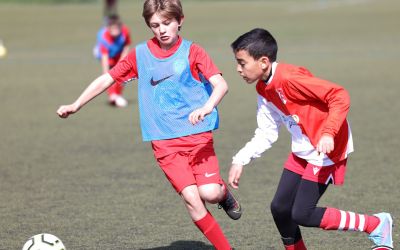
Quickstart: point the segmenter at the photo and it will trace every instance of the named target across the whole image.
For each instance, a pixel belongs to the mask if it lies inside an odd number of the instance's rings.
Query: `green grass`
[[[23,4],[50,4],[48,3],[55,4],[62,4],[79,3],[83,3],[94,2],[97,0],[0,0],[0,3],[4,3]]]
[[[8,57],[0,59],[0,131],[0,250],[19,249],[31,235],[46,232],[59,236],[68,249],[181,249],[211,249],[210,245],[192,223],[179,198],[155,163],[149,143],[141,143],[137,109],[135,82],[124,90],[131,104],[127,109],[113,109],[107,106],[105,96],[99,97],[68,120],[59,119],[55,112],[59,105],[72,102],[90,81],[101,72],[99,64],[90,56],[97,30],[101,23],[102,5],[97,4],[43,5],[26,5],[0,4],[0,36],[8,50]],[[400,174],[398,149],[400,136],[398,62],[400,55],[400,34],[398,30],[400,2],[393,0],[369,1],[344,1],[280,1],[184,2],[185,22],[182,33],[185,38],[196,41],[209,52],[229,83],[230,91],[219,108],[221,116],[221,127],[215,134],[215,144],[223,175],[227,176],[231,158],[253,134],[255,126],[256,93],[253,86],[246,85],[235,71],[235,64],[229,45],[239,35],[255,27],[268,28],[279,42],[279,60],[308,67],[315,75],[341,84],[351,92],[352,106],[349,118],[353,131],[356,152],[351,155],[345,185],[341,187],[330,187],[319,204],[364,213],[390,211],[395,219],[400,218],[399,181]],[[210,207],[235,249],[282,249],[279,236],[268,208],[290,146],[287,132],[282,130],[280,140],[260,159],[255,160],[245,171],[238,194],[246,211],[240,221],[232,221],[214,206]],[[363,233],[328,232],[304,227],[303,234],[309,249],[367,249],[371,244]],[[124,20],[131,27],[134,43],[147,39],[151,34],[141,17],[142,2],[138,1],[123,1],[119,9]],[[399,244],[399,230],[394,228],[394,243]]]

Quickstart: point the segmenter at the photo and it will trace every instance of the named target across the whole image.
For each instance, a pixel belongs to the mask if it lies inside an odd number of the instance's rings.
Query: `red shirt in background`
[[[123,46],[123,47],[128,46],[132,43],[131,42],[130,33],[128,28],[126,25],[122,25],[121,30],[121,35],[125,37],[125,42]],[[116,38],[112,37],[107,29],[106,30],[103,34],[102,40],[103,39],[109,43],[109,44],[113,44]],[[116,65],[120,59],[122,51],[118,54],[116,56],[112,57],[109,56],[109,65],[112,67]],[[108,48],[100,43],[99,50],[100,48],[100,54],[103,55],[109,55],[109,53]]]

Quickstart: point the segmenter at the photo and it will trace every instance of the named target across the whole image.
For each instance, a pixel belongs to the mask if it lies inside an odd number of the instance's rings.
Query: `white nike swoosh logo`
[[[215,173],[210,173],[212,174],[205,173],[205,177],[208,178],[213,176],[217,174]]]

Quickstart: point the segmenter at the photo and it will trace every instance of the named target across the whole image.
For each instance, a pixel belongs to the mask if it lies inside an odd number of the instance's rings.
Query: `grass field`
[[[47,232],[58,236],[69,250],[150,249],[154,250],[213,249],[191,222],[180,199],[174,192],[153,159],[150,144],[142,142],[139,128],[135,82],[127,86],[125,93],[131,104],[125,109],[112,109],[106,103],[106,96],[101,96],[68,120],[59,119],[55,112],[59,105],[72,102],[92,79],[100,73],[100,66],[91,56],[95,35],[101,21],[102,6],[98,2],[90,4],[60,5],[34,5],[0,4],[0,36],[8,50],[8,55],[0,60],[0,250],[20,249],[31,235]],[[196,41],[209,52],[229,83],[230,91],[220,106],[221,126],[215,134],[215,147],[220,160],[222,173],[226,178],[232,157],[254,133],[256,103],[254,86],[247,86],[235,71],[235,64],[229,45],[239,35],[255,27],[268,28],[279,42],[279,60],[308,67],[315,75],[341,84],[349,90],[352,100],[352,107],[349,116],[355,142],[355,153],[351,154],[345,186],[330,188],[319,204],[364,213],[390,211],[396,220],[400,218],[399,149],[400,130],[399,101],[400,85],[398,80],[400,51],[400,2],[396,0],[287,1],[183,1],[186,18],[182,33],[185,38]],[[273,222],[269,207],[285,159],[289,151],[289,136],[283,129],[279,142],[260,159],[255,160],[245,171],[238,194],[245,211],[240,221],[233,221],[214,206],[210,207],[235,249],[282,249],[279,235]],[[365,234],[352,232],[328,232],[317,229],[303,228],[303,236],[310,249],[368,249],[371,245]],[[141,17],[142,1],[123,1],[119,9],[126,23],[131,27],[134,44],[152,36]],[[394,227],[394,244],[400,244],[399,230]]]

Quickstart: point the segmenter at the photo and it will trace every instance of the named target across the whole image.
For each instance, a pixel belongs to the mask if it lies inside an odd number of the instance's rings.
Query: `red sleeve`
[[[199,79],[199,73],[202,73],[206,79],[208,79],[212,76],[218,74],[222,74],[221,72],[214,63],[211,58],[203,48],[196,44],[192,44],[190,48],[189,59],[190,66],[192,74],[198,81]]]
[[[286,92],[289,94],[288,97],[301,101],[308,102],[315,102],[322,110],[328,108],[328,115],[322,133],[327,133],[336,136],[348,113],[350,106],[350,98],[348,92],[343,87],[328,81],[314,77],[307,69],[299,67],[297,72],[294,72],[287,80]]]
[[[137,66],[136,55],[136,51],[134,48],[128,55],[117,63],[109,72],[111,76],[116,82],[121,83],[138,78]]]

